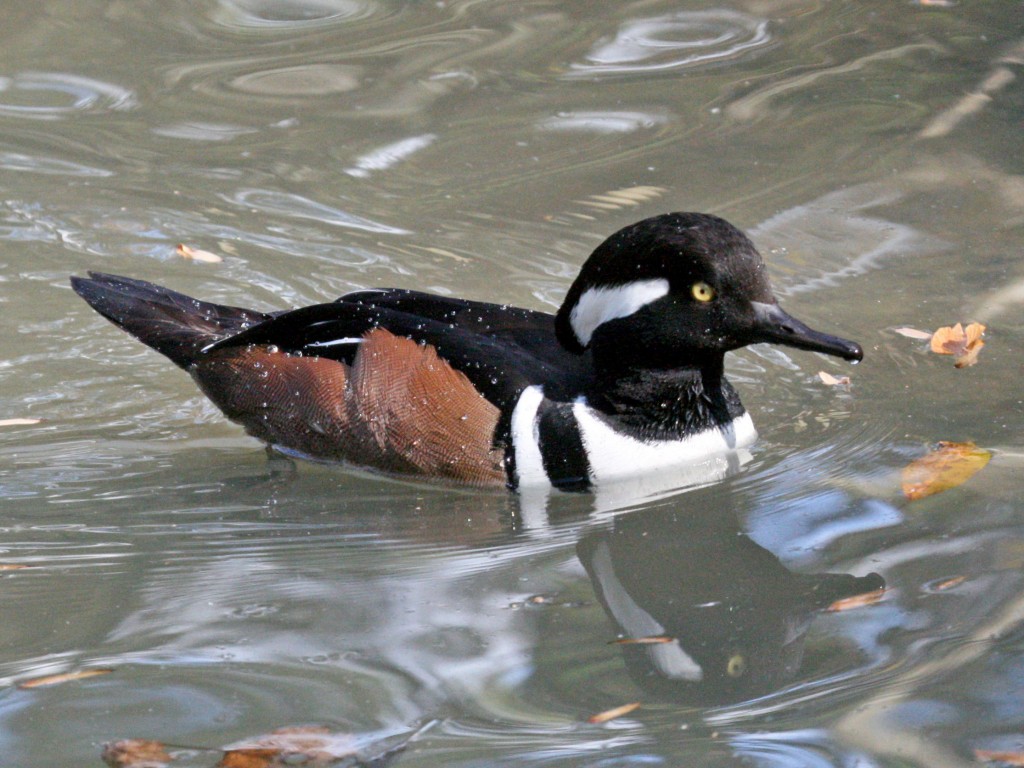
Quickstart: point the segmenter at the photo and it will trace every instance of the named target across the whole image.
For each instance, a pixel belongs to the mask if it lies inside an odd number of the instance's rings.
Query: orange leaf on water
[[[983,761],[998,762],[1016,766],[1024,766],[1024,752],[998,751],[975,749],[974,752],[976,758]]]
[[[588,718],[587,722],[593,724],[601,724],[633,712],[641,706],[641,702],[634,702],[610,709],[594,715]]]
[[[882,588],[872,591],[837,600],[830,604],[825,610],[828,612],[842,612],[874,604],[880,602],[884,596],[886,589]]]
[[[112,668],[93,668],[72,672],[55,674],[31,679],[18,683],[17,687],[21,689],[29,689],[53,685],[90,678],[96,676],[108,674],[114,671]]]
[[[938,328],[932,336],[930,343],[930,351],[940,354],[954,355],[955,367],[960,368],[971,366],[977,362],[977,357],[985,343],[982,337],[987,327],[979,323],[971,323],[965,328],[959,322],[955,326]]]
[[[905,467],[901,476],[903,493],[909,500],[918,500],[950,489],[961,485],[986,465],[991,457],[991,453],[978,447],[972,442],[957,443],[944,441],[939,443],[935,449]]]
[[[161,742],[141,739],[127,739],[104,744],[101,758],[112,768],[164,768],[174,759],[167,752],[165,747]]]

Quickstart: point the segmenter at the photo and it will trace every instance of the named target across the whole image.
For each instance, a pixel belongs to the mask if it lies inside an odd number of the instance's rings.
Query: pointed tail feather
[[[270,319],[271,315],[246,309],[204,302],[149,282],[89,271],[89,278],[71,277],[71,284],[74,290],[99,313],[116,325],[170,359],[180,367],[188,369],[205,346],[241,331],[250,326]]]

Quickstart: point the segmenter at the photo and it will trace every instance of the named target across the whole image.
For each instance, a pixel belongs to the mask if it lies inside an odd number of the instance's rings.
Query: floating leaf
[[[356,752],[356,740],[350,733],[333,733],[321,726],[304,726],[280,728],[270,733],[232,744],[220,750],[203,747],[189,747],[177,744],[170,753],[162,742],[137,739],[131,739],[108,743],[103,746],[102,758],[112,768],[164,768],[185,750],[192,752],[224,752],[216,768],[293,768],[297,766],[312,766],[344,768],[384,768],[417,737],[439,721],[430,720],[408,733],[376,739]]]
[[[21,689],[29,689],[60,684],[89,678],[102,675],[108,674],[114,671],[112,668],[92,668],[74,672],[62,673],[35,678],[18,683],[17,687]]]
[[[837,377],[824,371],[819,371],[818,376],[825,385],[830,386],[849,386],[851,382],[850,378],[847,376],[843,376]]]
[[[933,335],[931,332],[923,331],[908,327],[899,327],[892,330],[896,333],[906,337],[918,340],[929,341]]]
[[[634,702],[610,709],[594,715],[588,718],[587,722],[593,724],[601,724],[633,712],[641,706],[641,702]]]
[[[1024,766],[1024,752],[998,751],[975,749],[974,751],[975,757],[979,760],[993,762],[999,762],[1010,765],[1017,766]]]
[[[885,587],[838,600],[830,604],[825,610],[828,612],[841,612],[876,604],[882,600],[886,591]]]
[[[216,254],[200,249],[196,249],[184,244],[178,244],[176,250],[177,254],[183,258],[194,261],[206,263],[219,263],[223,261],[222,257]]]
[[[674,638],[670,636],[662,635],[650,636],[634,638],[622,638],[611,641],[609,644],[619,645],[642,644],[664,644],[673,642]]]
[[[33,418],[9,418],[0,420],[0,427],[30,425],[38,424],[42,420]]]
[[[934,353],[953,355],[955,359],[955,367],[960,368],[971,366],[977,362],[977,357],[985,343],[982,337],[987,327],[979,323],[971,323],[965,328],[958,322],[955,326],[938,328],[931,337],[930,348]]]
[[[30,568],[31,566],[24,564],[6,564],[0,563],[0,571],[9,571]]]
[[[164,745],[158,741],[139,739],[127,739],[104,744],[101,756],[104,762],[112,768],[164,768],[173,760],[172,756],[168,754]]]
[[[271,733],[225,747],[225,754],[218,766],[220,768],[268,768],[305,762],[327,765],[339,759],[354,756],[356,749],[351,733],[332,733],[326,728],[318,726],[301,726],[277,729]]]
[[[217,765],[218,768],[270,768],[283,765],[277,758],[284,756],[280,750],[268,748],[262,749],[237,749],[227,751]]]
[[[909,500],[916,500],[942,492],[961,485],[986,465],[991,457],[991,453],[978,447],[972,442],[956,443],[958,442],[939,442],[935,450],[916,460],[904,468],[901,476],[903,493]]]
[[[958,586],[966,581],[966,576],[960,575],[941,580],[933,585],[933,591],[942,591],[954,588],[954,587]]]

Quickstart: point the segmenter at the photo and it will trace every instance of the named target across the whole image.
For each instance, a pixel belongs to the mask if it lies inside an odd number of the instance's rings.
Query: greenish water
[[[214,748],[291,724],[322,724],[372,740],[436,720],[397,761],[408,766],[950,766],[976,764],[974,750],[1024,751],[1021,572],[1024,565],[1024,399],[1020,387],[1024,307],[1024,81],[1020,3],[762,2],[704,3],[260,1],[162,2],[5,3],[0,31],[0,416],[41,422],[0,427],[0,565],[32,565],[0,574],[0,766],[100,765],[100,744],[127,736]],[[152,280],[209,300],[268,309],[327,300],[356,287],[399,285],[545,309],[556,307],[583,258],[611,231],[664,210],[714,211],[747,230],[761,249],[786,308],[804,321],[861,341],[868,355],[856,368],[811,354],[755,347],[730,357],[731,377],[762,434],[749,463],[719,483],[688,492],[535,498],[398,483],[333,467],[273,460],[202,398],[188,377],[102,320],[69,291],[67,277],[92,268]],[[974,441],[994,456],[966,485],[911,503],[900,494],[899,470],[941,440]],[[642,607],[708,671],[701,681],[666,682],[666,649],[613,644],[632,605]],[[929,329],[975,318],[990,327],[978,366],[961,371],[893,328]],[[850,582],[875,571],[889,586],[881,603],[840,612],[819,611]],[[115,672],[50,687],[18,689],[25,678],[102,666]],[[188,263],[174,255],[179,241],[226,256],[221,264]],[[605,725],[586,722],[590,715],[636,700],[642,707]],[[818,370],[852,377],[848,389],[823,386]],[[176,765],[211,765],[210,755],[186,754]]]

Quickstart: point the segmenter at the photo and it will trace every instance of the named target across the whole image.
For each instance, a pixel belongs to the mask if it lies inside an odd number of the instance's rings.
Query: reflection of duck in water
[[[862,577],[843,574],[797,574],[787,570],[775,556],[741,533],[730,515],[714,509],[710,515],[660,509],[617,516],[613,528],[585,536],[577,550],[604,608],[625,638],[670,638],[669,642],[621,645],[626,664],[637,683],[648,692],[705,705],[727,703],[766,694],[785,685],[797,675],[802,656],[804,635],[815,613],[838,599],[882,588],[885,581],[875,572]]]
[[[557,315],[397,289],[360,291],[328,303],[285,312],[267,313],[205,303],[146,282],[102,274],[71,280],[76,291],[104,316],[189,371],[205,394],[230,418],[242,424],[249,433],[286,452],[411,475],[486,485],[579,489],[621,478],[688,465],[749,445],[756,436],[751,420],[723,373],[724,353],[754,342],[773,342],[859,361],[863,353],[857,344],[812,330],[782,311],[772,293],[763,261],[748,238],[724,220],[706,214],[674,213],[643,220],[612,235],[588,258]]]

